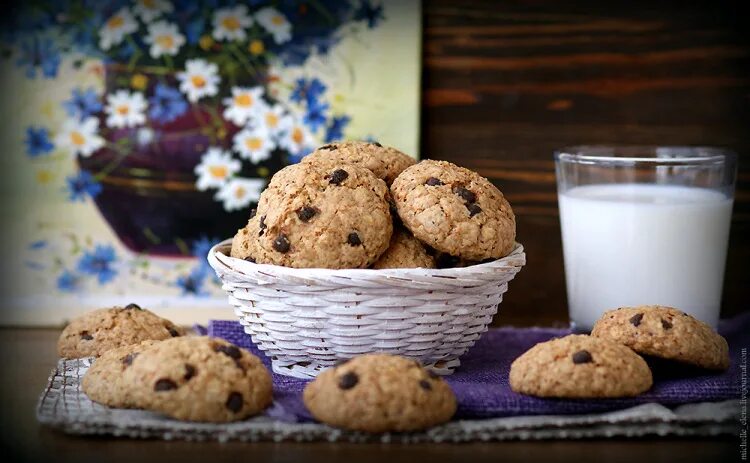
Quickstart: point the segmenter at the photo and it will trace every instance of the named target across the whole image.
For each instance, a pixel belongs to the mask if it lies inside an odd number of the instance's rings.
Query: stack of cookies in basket
[[[463,266],[504,257],[513,250],[515,239],[515,218],[511,207],[500,191],[486,179],[474,172],[447,162],[429,160],[418,163],[398,150],[375,143],[348,141],[321,146],[298,164],[285,167],[271,179],[246,227],[238,231],[232,243],[231,256],[254,262],[300,268],[436,268]]]

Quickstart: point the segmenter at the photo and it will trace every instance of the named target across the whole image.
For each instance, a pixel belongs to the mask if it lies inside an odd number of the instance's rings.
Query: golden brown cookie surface
[[[258,238],[255,258],[258,263],[279,265],[300,268],[365,268],[373,264],[387,248],[392,234],[392,221],[387,200],[388,191],[384,182],[367,169],[349,164],[320,167],[310,163],[301,163],[286,167],[274,175],[267,189],[262,193],[258,206]]]
[[[185,330],[169,321],[135,304],[130,304],[125,307],[118,307],[96,310],[85,314],[71,321],[64,329],[58,341],[58,352],[61,357],[68,358],[78,358],[92,356],[99,356],[108,350],[115,348],[139,343],[145,340],[160,340],[185,335]]]
[[[391,193],[401,220],[417,239],[437,250],[466,260],[475,261],[503,257],[513,250],[516,226],[513,211],[501,192],[485,178],[474,172],[444,161],[425,160],[404,170],[391,185]]]
[[[333,426],[346,429],[377,433],[389,431],[411,431],[423,429],[448,421],[456,411],[456,399],[448,384],[436,375],[422,368],[418,362],[403,357],[381,354],[368,354],[356,357],[338,366],[325,370],[313,381],[307,385],[303,393],[304,403],[316,419]]]
[[[330,165],[338,163],[354,164],[369,169],[379,178],[385,181],[388,186],[404,169],[416,163],[414,159],[398,150],[375,142],[353,141],[342,141],[328,144],[320,147],[302,159],[306,163],[316,163],[322,165]]]
[[[130,367],[134,359],[142,352],[160,341],[148,340],[140,343],[108,350],[95,360],[84,375],[81,385],[82,389],[91,400],[114,408],[129,408],[134,407],[131,388],[128,383],[123,381],[123,375],[126,369]]]
[[[428,254],[423,245],[406,230],[399,228],[393,233],[389,247],[373,266],[374,269],[398,268],[435,268],[435,260]]]
[[[592,331],[592,336],[613,341],[627,346],[639,353],[681,362],[709,369],[723,370],[729,367],[728,345],[726,340],[705,323],[675,308],[660,306],[641,306],[616,309],[606,312],[595,324]]]
[[[634,396],[648,390],[653,382],[651,372],[644,359],[625,346],[603,339],[582,335],[571,335],[539,343],[520,356],[512,363],[509,378],[511,387],[515,392],[542,397],[573,398],[609,398]]]
[[[208,422],[227,422],[239,420],[259,413],[271,403],[272,397],[271,376],[259,359],[247,351],[221,339],[195,336],[167,340],[152,346],[133,359],[131,365],[124,371],[123,380],[131,387],[134,406],[160,412],[177,419]]]

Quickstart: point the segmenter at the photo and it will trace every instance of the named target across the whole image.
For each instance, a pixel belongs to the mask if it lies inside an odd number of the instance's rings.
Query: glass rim
[[[724,164],[730,165],[736,161],[737,156],[735,152],[725,148],[713,146],[667,145],[575,145],[561,148],[554,151],[554,158],[556,162],[566,162],[586,164],[616,164],[631,165],[635,164],[658,165],[691,165]],[[669,155],[660,155],[660,150]]]

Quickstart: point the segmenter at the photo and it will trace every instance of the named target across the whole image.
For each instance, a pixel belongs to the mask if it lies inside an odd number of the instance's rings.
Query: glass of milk
[[[643,147],[578,146],[557,151],[555,155],[559,205],[570,320],[574,331],[587,332],[604,311],[619,307],[655,304],[676,307],[715,327],[718,322],[736,176],[736,154],[725,150],[707,147]]]

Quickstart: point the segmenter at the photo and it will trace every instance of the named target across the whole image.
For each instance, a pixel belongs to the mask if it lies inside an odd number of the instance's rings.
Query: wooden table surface
[[[694,461],[736,461],[739,456],[739,442],[734,438],[688,439],[662,438],[631,440],[621,439],[573,441],[511,442],[462,444],[428,444],[406,445],[314,443],[197,443],[115,438],[86,438],[69,436],[40,426],[35,420],[35,409],[38,398],[57,359],[55,348],[59,330],[47,329],[6,329],[0,329],[0,347],[7,361],[0,388],[2,403],[0,421],[2,451],[5,461],[86,462],[179,462],[258,461],[295,462],[325,460],[343,460],[351,462],[387,461],[391,463],[421,460],[431,463],[437,461],[465,461],[468,454],[472,461],[510,462],[515,461],[564,461],[568,460],[589,461],[678,461],[682,463]]]

